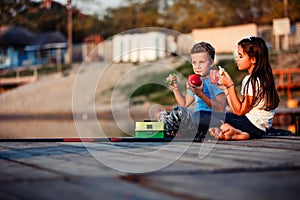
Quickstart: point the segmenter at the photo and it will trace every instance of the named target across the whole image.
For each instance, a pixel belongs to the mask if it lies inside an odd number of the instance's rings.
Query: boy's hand
[[[166,79],[167,80],[167,84],[169,84],[171,86],[172,90],[176,88],[178,88],[178,84],[176,74],[174,73],[170,74],[169,75]]]
[[[187,88],[189,89],[195,94],[200,97],[201,97],[201,96],[203,93],[203,89],[204,83],[203,83],[199,86],[192,85],[187,82]]]

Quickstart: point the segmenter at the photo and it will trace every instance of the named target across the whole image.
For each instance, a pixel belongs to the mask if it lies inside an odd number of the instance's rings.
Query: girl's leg
[[[251,139],[256,138],[260,138],[265,132],[258,128],[250,122],[246,116],[239,116],[232,113],[226,113],[226,117],[225,122],[229,124],[236,129],[240,130],[241,132],[245,132],[249,134]]]

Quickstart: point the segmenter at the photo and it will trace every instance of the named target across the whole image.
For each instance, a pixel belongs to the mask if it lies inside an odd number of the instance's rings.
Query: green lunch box
[[[135,134],[136,138],[164,138],[165,129],[165,125],[164,122],[136,122],[135,127]]]

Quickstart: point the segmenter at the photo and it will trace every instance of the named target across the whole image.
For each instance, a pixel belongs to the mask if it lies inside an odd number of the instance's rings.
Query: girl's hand
[[[219,83],[220,87],[219,85],[219,88],[224,89],[232,85],[233,83],[233,82],[229,74],[225,71],[221,74],[223,75],[218,75]]]

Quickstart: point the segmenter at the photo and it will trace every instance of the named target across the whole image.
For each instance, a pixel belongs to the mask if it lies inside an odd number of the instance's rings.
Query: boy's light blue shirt
[[[203,80],[204,85],[203,90],[204,94],[208,97],[213,100],[216,100],[216,96],[224,92],[223,90],[218,88],[215,84],[211,84],[210,82],[210,78],[207,78]],[[211,111],[213,110],[209,107],[207,105],[204,101],[192,92],[191,90],[187,89],[187,94],[195,98],[195,101],[194,112],[201,111]]]

